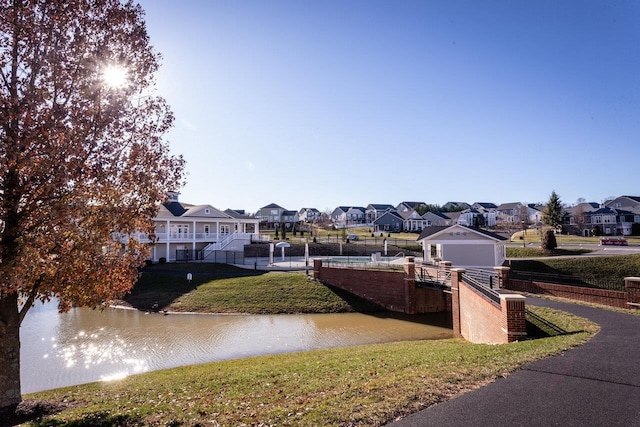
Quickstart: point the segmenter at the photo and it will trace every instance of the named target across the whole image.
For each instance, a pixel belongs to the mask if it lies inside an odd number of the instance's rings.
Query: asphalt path
[[[601,331],[587,343],[558,355],[525,365],[511,374],[477,390],[467,393],[426,409],[389,425],[395,427],[442,426],[640,426],[640,316],[572,304],[527,297],[527,304],[556,308],[587,318],[601,325]]]

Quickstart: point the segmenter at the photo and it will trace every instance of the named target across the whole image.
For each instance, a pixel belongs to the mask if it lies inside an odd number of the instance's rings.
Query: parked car
[[[628,242],[626,239],[622,238],[603,238],[601,239],[600,240],[600,245],[609,245],[624,246],[628,246]]]
[[[359,240],[359,239],[358,235],[353,234],[349,234],[348,236],[347,234],[347,239],[351,241],[355,241]]]

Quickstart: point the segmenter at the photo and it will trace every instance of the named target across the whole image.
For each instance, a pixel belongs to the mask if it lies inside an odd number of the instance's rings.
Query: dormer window
[[[169,201],[172,202],[178,202],[179,200],[179,193],[177,192],[169,192],[168,195]]]

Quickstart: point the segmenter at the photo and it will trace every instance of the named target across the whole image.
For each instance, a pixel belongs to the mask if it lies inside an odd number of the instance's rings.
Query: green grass
[[[571,244],[599,244],[601,237],[584,237],[573,235],[555,234],[558,245]],[[522,231],[515,232],[511,236],[511,240],[514,242],[522,242],[523,235],[527,244],[532,243],[540,244],[540,233],[536,230],[532,229],[528,229],[524,235]],[[640,244],[640,236],[625,236],[624,237],[628,242],[630,244]],[[614,236],[612,237],[622,237],[624,236]]]
[[[534,272],[569,275],[580,277],[594,277],[614,281],[621,281],[626,277],[635,277],[640,276],[640,253],[620,256],[606,256],[550,259],[538,260],[511,260],[511,268],[514,270],[530,272]]]
[[[558,353],[584,342],[598,330],[597,326],[583,319],[552,310],[534,307],[530,309],[537,319],[543,319],[542,325],[553,325],[547,337],[503,345],[474,345],[460,339],[402,342],[351,347],[232,360],[147,373],[108,383],[96,383],[48,391],[25,396],[30,399],[42,399],[56,403],[64,402],[72,408],[30,425],[37,426],[72,426],[145,425],[155,426],[236,425],[316,426],[381,425],[485,384],[505,375],[527,362]]]
[[[304,273],[266,272],[247,270],[222,264],[186,264],[172,263],[163,265],[157,265],[144,270],[138,283],[124,300],[128,304],[139,309],[148,310],[157,302],[159,310],[187,312],[272,314],[295,313],[331,313],[361,311],[378,311],[380,307],[309,279]],[[193,279],[191,283],[186,282],[186,273],[191,271]]]
[[[561,256],[577,256],[592,252],[590,249],[556,249],[552,251],[547,251],[543,250],[539,247],[512,247],[506,247],[506,258],[531,258],[538,257]]]

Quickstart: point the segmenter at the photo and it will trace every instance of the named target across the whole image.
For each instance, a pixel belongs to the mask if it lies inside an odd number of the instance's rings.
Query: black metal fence
[[[481,282],[467,273],[462,273],[462,281],[466,284],[472,287],[495,303],[500,305],[500,293],[495,290],[488,287],[488,284]]]
[[[565,275],[544,273],[532,272],[527,272],[512,270],[509,272],[511,278],[519,280],[535,281],[545,283],[582,287],[620,291],[626,291],[624,281],[615,281],[610,279],[606,279],[594,277],[580,277]]]
[[[202,251],[195,251],[187,249],[182,250],[176,250],[176,261],[182,262],[197,261],[202,261],[215,263],[236,264],[244,264],[245,259],[243,251],[211,251],[204,260]]]

